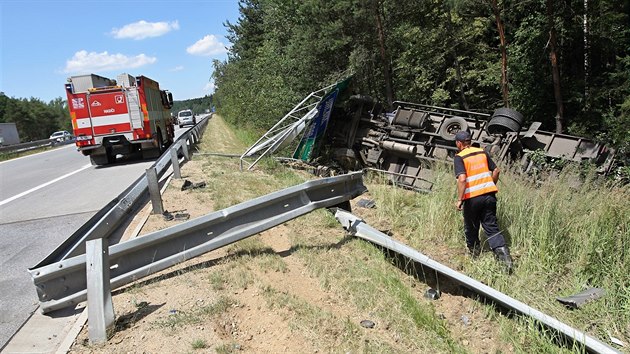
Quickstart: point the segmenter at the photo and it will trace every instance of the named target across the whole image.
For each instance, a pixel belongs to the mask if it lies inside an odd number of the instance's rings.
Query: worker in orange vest
[[[460,131],[455,135],[456,145],[459,151],[454,158],[454,167],[457,180],[457,199],[456,206],[459,211],[463,210],[467,248],[474,257],[478,256],[481,250],[481,245],[479,239],[479,228],[481,223],[487,237],[488,244],[497,258],[504,263],[509,272],[512,268],[512,259],[504,237],[497,224],[496,211],[497,200],[495,195],[498,191],[497,184],[500,171],[487,153],[482,149],[471,146],[472,135],[467,131]]]

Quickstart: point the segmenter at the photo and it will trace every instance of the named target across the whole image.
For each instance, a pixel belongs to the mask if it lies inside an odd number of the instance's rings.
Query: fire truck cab
[[[135,77],[128,74],[121,74],[114,80],[93,74],[69,77],[65,86],[68,100],[68,107],[78,150],[89,157],[93,165],[105,165],[115,161],[117,155],[128,155],[141,152],[143,158],[158,157],[174,141],[174,128],[169,110],[173,104],[172,93],[160,89],[158,82],[144,76]]]

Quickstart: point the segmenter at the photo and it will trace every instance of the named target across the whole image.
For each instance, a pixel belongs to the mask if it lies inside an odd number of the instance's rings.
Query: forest
[[[66,100],[59,97],[47,103],[37,98],[32,97],[29,99],[24,98],[20,99],[6,96],[5,94],[0,92],[0,123],[16,123],[16,125],[21,142],[26,142],[44,139],[48,138],[54,131],[63,130],[72,131],[72,125],[69,117],[69,113]]]
[[[607,144],[626,154],[630,150],[630,0],[395,0],[340,0],[332,2],[321,0],[239,0],[240,15],[236,23],[226,22],[230,47],[227,60],[213,62],[213,77],[216,87],[214,99],[217,109],[230,124],[255,130],[266,130],[308,94],[349,76],[353,78],[353,92],[368,95],[390,108],[395,100],[489,113],[500,106],[519,110],[526,118],[526,122],[540,121],[544,130],[588,137]]]

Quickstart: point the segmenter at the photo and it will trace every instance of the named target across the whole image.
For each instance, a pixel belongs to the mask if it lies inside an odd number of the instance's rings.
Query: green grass
[[[191,347],[194,349],[204,349],[208,347],[207,343],[205,340],[201,339],[196,339],[191,343]]]
[[[630,271],[630,209],[627,204],[630,199],[630,188],[610,185],[598,179],[592,174],[586,174],[582,183],[576,183],[575,172],[568,170],[558,176],[535,182],[528,177],[506,170],[502,175],[499,187],[498,219],[516,260],[514,275],[503,274],[491,255],[486,253],[478,260],[472,262],[464,258],[452,258],[454,266],[467,274],[572,326],[606,341],[608,337],[607,332],[627,343],[630,339],[630,286],[628,282]],[[435,192],[427,195],[414,195],[382,185],[369,186],[378,204],[378,217],[387,220],[397,236],[418,250],[431,249],[428,243],[439,244],[461,250],[465,247],[461,214],[457,213],[452,205],[455,195],[455,182],[450,170],[437,168]],[[539,327],[525,321],[519,325],[512,321],[502,321],[501,330],[506,333],[505,338],[512,341],[511,333],[519,333],[512,343],[519,352],[550,352],[563,351],[553,341],[552,334],[541,332]],[[585,306],[577,311],[569,311],[558,303],[554,298],[577,293],[589,287],[606,288],[606,296]]]
[[[226,296],[221,296],[214,302],[205,306],[201,306],[189,311],[175,311],[166,315],[152,323],[153,327],[170,329],[176,331],[182,330],[189,326],[207,321],[207,318],[219,315],[227,311],[232,306],[236,304],[236,301]]]

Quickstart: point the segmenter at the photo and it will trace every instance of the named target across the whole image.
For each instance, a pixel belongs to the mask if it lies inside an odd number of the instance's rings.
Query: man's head
[[[467,147],[471,145],[471,141],[472,139],[471,134],[467,131],[458,131],[455,136],[456,145],[460,151]]]

